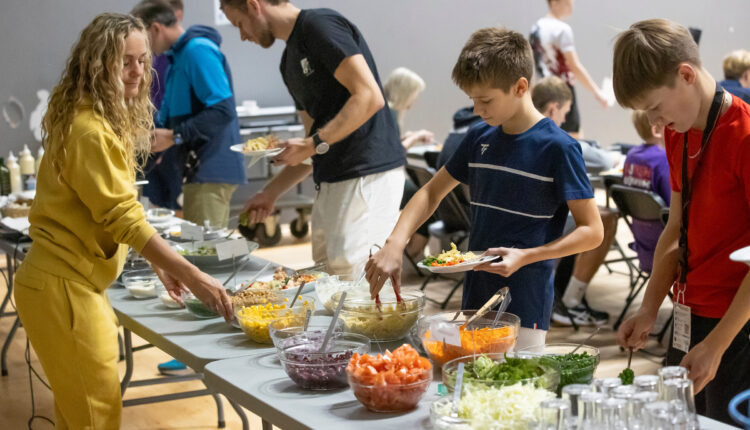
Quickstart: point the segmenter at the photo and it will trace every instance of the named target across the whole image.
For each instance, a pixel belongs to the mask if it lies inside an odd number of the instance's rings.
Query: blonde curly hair
[[[137,96],[126,99],[122,76],[125,39],[134,31],[144,33],[148,42],[148,35],[142,21],[130,15],[111,13],[99,14],[82,32],[79,39],[73,48],[61,78],[50,97],[47,110],[42,122],[43,142],[46,153],[59,177],[66,154],[66,145],[76,144],[65,140],[72,130],[72,124],[80,102],[86,100],[91,102],[95,114],[100,117],[121,141],[129,157],[128,164],[135,171],[141,171],[143,163],[150,150],[150,135],[153,128],[153,117],[154,107],[149,98],[152,64],[151,50],[147,49],[148,54],[145,59],[144,74],[140,83]]]

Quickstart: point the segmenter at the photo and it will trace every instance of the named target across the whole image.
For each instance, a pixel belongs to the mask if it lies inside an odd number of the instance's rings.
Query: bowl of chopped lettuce
[[[541,357],[519,357],[514,353],[493,353],[487,354],[466,356],[449,361],[442,366],[442,380],[448,391],[452,392],[455,386],[458,367],[460,363],[464,363],[465,369],[463,377],[464,384],[482,385],[489,387],[501,387],[519,383],[528,384],[554,392],[556,391],[560,381],[559,365],[551,360],[545,360]]]
[[[572,384],[590,384],[593,379],[595,371],[600,361],[600,354],[599,349],[592,346],[583,345],[578,348],[580,344],[568,343],[554,343],[545,345],[541,351],[539,347],[529,347],[518,352],[518,356],[541,356],[543,360],[551,360],[557,363],[560,367],[560,383],[559,388]],[[578,349],[573,353],[576,348]]]
[[[551,399],[556,396],[546,389],[537,387],[532,384],[519,383],[497,387],[491,387],[467,383],[462,391],[462,396],[455,406],[454,412],[454,400],[452,396],[445,396],[433,402],[430,408],[430,417],[434,430],[485,430],[526,429],[535,421],[540,403],[545,400]]]

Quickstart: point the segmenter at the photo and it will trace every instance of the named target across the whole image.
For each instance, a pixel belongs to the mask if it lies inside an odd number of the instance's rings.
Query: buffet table
[[[226,323],[222,318],[198,319],[184,309],[170,309],[163,305],[159,298],[145,299],[134,299],[126,289],[113,286],[107,290],[109,299],[123,329],[124,350],[126,369],[121,385],[123,394],[128,387],[179,382],[191,379],[201,379],[204,367],[212,361],[242,357],[263,350],[269,350],[268,346],[256,344],[247,340],[243,332]],[[136,334],[154,346],[164,351],[194,370],[197,374],[184,377],[163,377],[132,382],[133,360],[132,333]],[[123,400],[123,406],[130,406],[207,395],[213,395],[217,403],[220,427],[223,423],[223,413],[220,402],[215,392],[208,390],[194,391],[142,398]],[[251,255],[249,264],[234,278],[239,281],[249,278],[265,266],[268,261]],[[231,274],[231,265],[220,271],[207,272],[222,282]],[[248,429],[249,425],[245,414],[232,399],[228,399],[230,404],[239,414],[243,424],[243,429]]]
[[[264,430],[270,429],[272,424],[286,430],[336,428],[355,428],[359,430],[391,428],[412,429],[431,429],[429,406],[438,396],[439,371],[415,410],[409,412],[387,414],[370,412],[356,399],[350,389],[330,391],[309,391],[298,388],[282,369],[274,350],[256,352],[249,356],[212,362],[204,368],[204,381],[208,387],[262,417]],[[736,428],[700,415],[701,429],[720,430]]]

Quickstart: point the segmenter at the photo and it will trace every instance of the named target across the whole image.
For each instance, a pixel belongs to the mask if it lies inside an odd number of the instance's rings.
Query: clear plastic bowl
[[[201,301],[190,292],[183,292],[181,296],[185,304],[185,308],[194,316],[197,318],[204,319],[215,318],[220,316],[219,313],[214,311],[208,307]]]
[[[451,360],[468,355],[491,353],[502,353],[510,351],[514,348],[520,327],[520,318],[513,314],[505,312],[500,315],[497,325],[493,326],[497,311],[492,311],[474,321],[468,330],[460,330],[461,327],[477,310],[462,310],[457,312],[444,312],[430,316],[421,318],[418,327],[418,335],[424,349],[429,357],[438,367]],[[445,328],[445,324],[459,327],[460,346],[447,342],[443,342],[443,339],[433,336],[432,329],[439,325]]]
[[[344,331],[361,334],[368,337],[374,342],[396,341],[404,338],[417,322],[424,306],[425,301],[424,294],[420,291],[406,291],[401,294],[403,301],[398,304],[394,295],[381,294],[381,310],[377,308],[375,301],[368,298],[346,298],[339,316],[344,322]]]
[[[574,384],[591,384],[594,373],[600,361],[600,352],[598,348],[592,346],[584,345],[578,349],[579,344],[571,343],[554,343],[544,345],[543,348],[537,346],[524,348],[518,352],[518,356],[552,356],[558,358],[553,358],[560,367],[560,380],[559,389],[567,385]],[[571,366],[571,362],[561,359],[576,349],[577,347],[576,355],[585,353],[595,358],[592,365],[583,367]]]
[[[294,307],[291,309],[287,307],[291,302],[291,300],[285,299],[280,302],[239,308],[235,313],[238,323],[248,339],[261,344],[272,344],[269,328],[272,322],[276,320],[281,320],[283,324],[290,326],[298,326],[303,324],[307,309],[314,310],[315,300],[302,298],[296,301]]]
[[[406,384],[364,385],[355,381],[351,374],[348,374],[348,381],[356,398],[370,411],[387,413],[408,411],[414,409],[432,382],[432,377],[433,369],[423,371],[422,379],[414,383]]]
[[[127,272],[122,275],[122,282],[132,297],[139,299],[153,298],[157,297],[157,288],[162,285],[157,275],[150,269],[144,269],[142,270],[136,270]]]
[[[166,307],[172,309],[181,309],[183,306],[178,302],[171,297],[165,288],[157,288],[157,292],[162,303]]]
[[[430,420],[434,430],[472,430],[471,423],[467,420],[454,416],[446,415],[444,410],[452,407],[453,401],[453,396],[445,396],[434,401],[430,407]]]
[[[505,362],[506,358],[519,358],[536,361],[541,374],[537,376],[523,379],[493,380],[495,379],[471,379],[470,382],[465,373],[463,383],[471,383],[477,385],[483,385],[493,387],[499,387],[511,385],[518,383],[527,384],[533,384],[537,387],[546,389],[553,392],[557,390],[560,380],[559,367],[556,367],[554,362],[544,361],[540,357],[524,356],[520,356],[514,353],[498,354],[499,353],[483,354],[497,363]],[[449,392],[453,392],[455,385],[456,374],[459,363],[472,363],[477,356],[466,356],[446,362],[442,367],[442,380]]]
[[[286,346],[280,350],[279,355],[282,366],[289,377],[299,386],[304,389],[317,390],[329,390],[347,387],[346,368],[350,359],[354,353],[362,354],[370,351],[370,340],[363,336],[351,333],[335,333],[330,339],[325,352],[318,352],[326,334],[305,332],[286,339]]]
[[[309,336],[325,334],[333,318],[329,316],[319,316],[311,316],[307,327],[307,331],[303,331],[304,325],[302,324],[296,324],[297,318],[291,323],[282,319],[272,321],[269,326],[269,334],[274,345],[279,353],[287,344],[287,340],[292,337],[301,334],[308,334]],[[334,327],[334,333],[338,333],[343,332],[343,321],[338,319]],[[302,321],[304,323],[304,317]]]

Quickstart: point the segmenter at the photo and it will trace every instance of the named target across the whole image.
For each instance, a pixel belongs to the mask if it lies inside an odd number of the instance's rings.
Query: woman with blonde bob
[[[96,17],[83,31],[73,49],[60,81],[53,91],[43,123],[45,154],[41,164],[35,200],[29,216],[32,245],[16,276],[15,298],[19,317],[46,373],[54,394],[57,429],[119,429],[121,417],[121,398],[117,364],[118,359],[116,318],[104,292],[122,270],[129,246],[148,259],[172,297],[178,300],[182,290],[189,289],[200,299],[229,319],[232,314],[231,304],[220,283],[191,265],[168,245],[147,222],[134,188],[135,174],[149,149],[153,107],[148,99],[151,77],[151,57],[147,33],[141,21],[129,15],[103,14]]]
[[[411,109],[426,85],[423,79],[416,72],[404,67],[398,67],[391,73],[383,86],[384,94],[390,108],[395,118],[400,130],[404,130],[405,116],[406,112]],[[402,144],[407,150],[413,146],[419,144],[426,144],[431,143],[434,139],[434,134],[426,130],[421,130],[417,131],[407,131],[401,135]]]

